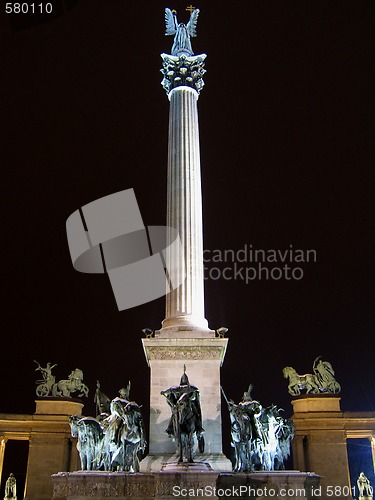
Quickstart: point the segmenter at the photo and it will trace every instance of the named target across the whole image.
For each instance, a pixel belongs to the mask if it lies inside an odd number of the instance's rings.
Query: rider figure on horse
[[[250,428],[251,436],[251,440],[259,439],[261,440],[263,438],[260,424],[259,423],[259,418],[262,413],[262,405],[257,401],[252,399],[251,393],[253,388],[252,384],[250,384],[248,390],[244,392],[242,399],[243,400],[239,402],[238,407],[244,417],[245,423],[247,419]]]
[[[124,387],[119,390],[119,396],[113,399],[110,404],[110,409],[111,413],[116,412],[116,406],[121,405],[124,411],[128,413],[133,412],[140,412],[140,406],[133,401],[129,401],[130,393],[131,383],[130,380],[126,388]]]
[[[104,432],[106,441],[104,445],[104,466],[105,470],[117,470],[139,472],[139,460],[138,453],[145,451],[146,447],[145,430],[142,416],[139,405],[135,402],[129,400],[131,384],[129,380],[128,386],[119,390],[119,397],[114,398],[110,403],[110,415],[101,422],[104,428]]]
[[[184,371],[180,381],[180,385],[171,387],[165,391],[161,391],[161,394],[165,396],[170,407],[171,407],[172,415],[166,431],[169,436],[178,439],[178,429],[175,429],[175,420],[174,416],[177,411],[177,403],[185,393],[190,400],[193,413],[194,414],[195,430],[200,450],[204,447],[204,441],[203,434],[204,430],[202,426],[202,416],[200,402],[200,395],[199,390],[197,387],[190,384],[186,371],[186,367],[184,364]]]

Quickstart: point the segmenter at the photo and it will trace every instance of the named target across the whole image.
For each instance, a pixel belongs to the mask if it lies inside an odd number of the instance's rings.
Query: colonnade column
[[[374,474],[375,474],[375,435],[374,435],[369,438],[370,440],[371,450],[372,454],[372,458]]]
[[[0,488],[1,486],[1,482],[3,466],[5,451],[6,444],[7,440],[7,438],[3,436],[0,436]]]

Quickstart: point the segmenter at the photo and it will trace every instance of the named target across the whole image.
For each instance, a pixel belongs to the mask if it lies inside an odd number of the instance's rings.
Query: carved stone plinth
[[[143,345],[147,361],[151,371],[150,418],[149,456],[141,464],[141,471],[160,470],[164,462],[178,461],[172,458],[176,451],[176,445],[166,432],[171,415],[171,411],[165,397],[161,395],[161,391],[179,384],[185,366],[190,383],[199,388],[205,441],[205,453],[197,456],[197,460],[207,462],[216,470],[231,470],[231,463],[222,453],[221,405],[220,380],[220,370],[225,354],[228,340],[216,338],[153,338],[143,340]]]
[[[340,398],[331,395],[324,394],[320,395],[302,395],[292,400],[294,413],[292,417],[295,429],[295,436],[293,442],[293,457],[294,467],[302,471],[311,470],[322,476],[322,498],[326,498],[326,492],[329,491],[328,487],[334,485],[343,488],[349,488],[349,469],[346,442],[347,434],[344,416],[340,408]]]
[[[330,394],[319,394],[317,395],[302,395],[297,397],[292,401],[293,409],[295,414],[310,412],[321,412],[325,413],[329,412],[327,417],[331,417],[336,416],[334,412],[341,413],[340,402],[341,398],[334,396]]]
[[[45,397],[35,401],[36,405],[35,415],[61,415],[66,416],[75,415],[82,416],[83,403],[79,400],[71,398],[57,397]]]
[[[59,470],[75,470],[78,465],[78,454],[72,438],[68,419],[70,415],[82,415],[83,402],[67,398],[58,398],[46,397],[36,401],[36,412],[26,420],[24,416],[11,420],[11,429],[7,431],[9,439],[28,439],[29,447],[25,500],[49,500],[52,494],[51,475]],[[19,431],[24,427],[23,433]]]
[[[270,497],[277,498],[286,498],[292,500],[313,498],[319,487],[319,477],[314,474],[295,471],[261,472],[246,474],[220,473],[202,469],[198,470],[194,467],[177,467],[173,469],[156,473],[136,474],[101,472],[86,472],[60,473],[52,476],[53,486],[53,500],[82,500],[86,498],[93,500],[113,499],[122,500],[133,498],[139,500],[159,499],[164,500],[176,498],[196,497],[227,498],[252,498],[265,499]]]

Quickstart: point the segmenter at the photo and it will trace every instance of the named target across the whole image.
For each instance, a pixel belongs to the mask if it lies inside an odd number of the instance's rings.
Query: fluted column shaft
[[[8,439],[3,436],[0,436],[0,487],[1,485],[1,481],[3,468],[5,449],[7,440]]]
[[[204,284],[203,251],[202,206],[199,137],[198,113],[197,106],[198,93],[192,88],[185,86],[174,88],[169,94],[170,103],[169,126],[167,207],[167,226],[174,228],[178,231],[181,242],[181,248],[176,245],[170,247],[166,257],[167,261],[167,269],[172,270],[172,274],[178,279],[183,272],[186,277],[180,286],[166,295],[166,318],[163,323],[163,328],[184,325],[207,329],[207,322],[204,316]],[[168,246],[174,238],[172,234],[168,241]]]

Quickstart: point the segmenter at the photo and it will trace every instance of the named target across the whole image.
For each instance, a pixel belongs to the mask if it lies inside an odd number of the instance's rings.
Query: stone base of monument
[[[165,433],[171,418],[171,410],[162,392],[172,386],[178,386],[185,367],[189,379],[189,383],[199,389],[203,421],[205,445],[205,453],[208,458],[203,461],[209,461],[214,469],[227,471],[231,469],[230,461],[226,459],[227,465],[222,464],[226,457],[222,454],[222,444],[220,370],[226,351],[228,339],[218,338],[161,338],[142,339],[145,354],[150,368],[150,419],[149,454],[155,458],[150,458],[151,461],[157,460],[159,464],[168,460],[175,453],[176,443]],[[156,468],[146,468],[145,472],[160,470],[160,465]],[[179,332],[188,334],[190,330]],[[164,459],[163,455],[169,457]]]
[[[221,498],[256,498],[262,500],[271,497],[278,498],[285,497],[290,500],[319,498],[319,485],[320,477],[312,473],[304,473],[297,471],[285,471],[242,473],[222,473],[212,470],[209,465],[204,463],[184,464],[168,463],[160,472],[131,474],[118,472],[83,471],[68,473],[62,472],[52,476],[53,486],[53,500],[83,500],[87,498],[94,500],[124,500],[130,498],[141,500],[157,499],[164,500],[179,498],[209,497],[214,499]]]
[[[180,467],[187,466],[192,470],[192,468],[196,468],[202,465],[209,467],[209,470],[219,472],[232,472],[232,465],[229,459],[223,454],[211,454],[206,453],[202,454],[197,454],[194,458],[194,464],[177,464],[178,460],[177,454],[171,454],[157,455],[149,454],[140,463],[141,472],[157,472],[162,471],[171,466],[176,466]]]
[[[64,397],[44,397],[38,399],[35,401],[36,405],[35,415],[37,415],[40,419],[42,414],[48,419],[52,415],[55,417],[60,415],[65,417],[64,420],[67,421],[66,417],[72,415],[76,415],[81,416],[82,414],[83,405],[82,400],[78,398]]]

